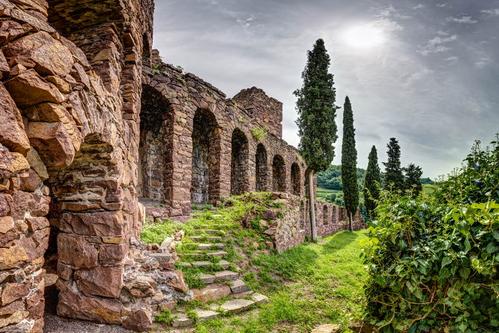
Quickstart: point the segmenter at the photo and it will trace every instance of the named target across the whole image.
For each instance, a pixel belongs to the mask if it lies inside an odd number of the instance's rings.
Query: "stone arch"
[[[285,162],[282,156],[280,155],[275,155],[273,159],[272,171],[273,179],[273,191],[278,192],[286,192],[286,175]]]
[[[220,129],[213,113],[205,109],[198,109],[195,114],[193,122],[192,139],[192,169],[191,192],[191,202],[194,204],[202,204],[216,201],[219,197],[220,171],[220,152],[221,146]]]
[[[299,165],[295,161],[292,165],[291,170],[291,181],[292,193],[295,195],[301,195],[301,171]]]
[[[141,198],[161,203],[171,203],[173,190],[172,189],[172,162],[173,140],[173,111],[167,99],[156,89],[148,85],[144,85],[142,92],[142,103],[140,117],[139,168],[139,185],[137,191]]]
[[[236,128],[232,133],[231,146],[231,195],[238,195],[249,191],[249,145],[247,137],[240,129]]]
[[[324,204],[323,207],[323,223],[324,225],[328,225],[329,221],[329,209],[328,205]]]
[[[268,161],[266,148],[263,144],[259,143],[257,147],[255,159],[256,163],[256,191],[259,192],[268,191],[268,177],[269,179],[268,170]]]

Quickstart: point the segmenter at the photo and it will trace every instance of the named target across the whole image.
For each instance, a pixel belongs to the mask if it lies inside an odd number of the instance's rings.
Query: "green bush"
[[[491,149],[483,150],[476,144],[460,171],[441,184],[435,192],[423,198],[413,198],[385,193],[377,210],[378,218],[369,230],[370,237],[365,250],[365,259],[370,277],[365,289],[367,301],[366,320],[379,327],[381,332],[497,332],[499,328],[499,287],[498,283],[499,239],[499,144],[493,141]]]

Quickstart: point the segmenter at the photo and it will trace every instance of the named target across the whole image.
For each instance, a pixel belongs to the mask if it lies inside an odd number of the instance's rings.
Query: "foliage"
[[[404,177],[402,171],[400,159],[400,147],[398,141],[394,138],[390,138],[389,144],[387,145],[388,149],[387,153],[388,155],[388,161],[383,163],[385,167],[385,189],[388,189],[396,191],[404,191]]]
[[[343,193],[342,191],[331,190],[318,187],[316,191],[318,201],[327,202],[335,204],[339,206],[344,206]]]
[[[405,189],[408,193],[414,197],[418,196],[421,193],[422,189],[421,177],[423,173],[421,166],[417,166],[411,162],[404,170],[405,176],[404,180],[404,184]]]
[[[163,311],[155,317],[155,321],[166,325],[170,325],[172,324],[174,320],[174,316],[172,314],[169,310],[165,310]]]
[[[428,332],[433,330],[451,332],[493,332],[499,330],[499,287],[497,282],[499,250],[499,191],[499,144],[494,141],[492,149],[483,150],[476,144],[462,170],[439,185],[436,191],[425,198],[398,195],[386,192],[377,210],[378,219],[370,229],[365,255],[369,278],[366,288],[366,295],[368,303],[366,319],[380,327],[381,332]]]
[[[317,182],[319,187],[326,189],[341,191],[343,190],[343,186],[341,176],[341,165],[331,165],[324,171],[317,173]],[[364,182],[365,175],[366,171],[365,169],[357,168],[356,170],[357,182],[359,186],[359,189],[362,189]]]
[[[424,178],[421,178],[421,184],[423,185],[427,185],[427,184],[431,185],[435,183],[433,180],[428,177]]]
[[[369,155],[368,160],[368,165],[366,173],[364,184],[363,194],[364,198],[364,204],[366,209],[367,217],[371,220],[375,218],[375,209],[378,201],[380,197],[381,175],[380,169],[378,163],[377,151],[375,146],[373,146]]]
[[[260,142],[265,140],[268,134],[265,128],[261,127],[255,127],[251,129],[251,131],[252,135],[256,141]]]
[[[334,157],[334,149],[333,145],[337,138],[337,128],[335,123],[336,111],[336,94],[334,86],[334,79],[333,75],[329,73],[330,59],[322,39],[318,39],[315,44],[312,51],[308,51],[308,57],[307,64],[302,74],[303,82],[302,87],[294,92],[298,99],[297,104],[298,119],[297,122],[301,139],[299,146],[301,153],[311,170],[318,172],[327,169]]]
[[[348,213],[348,218],[351,231],[352,229],[352,217],[357,210],[359,203],[359,191],[356,174],[357,156],[357,152],[355,144],[355,133],[352,107],[348,96],[347,96],[344,103],[343,124],[342,156],[342,178],[343,188],[345,207]]]

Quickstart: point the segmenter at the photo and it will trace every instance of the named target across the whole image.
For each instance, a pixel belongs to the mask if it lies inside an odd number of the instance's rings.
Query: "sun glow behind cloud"
[[[353,25],[346,28],[341,35],[343,41],[349,46],[356,49],[365,50],[376,48],[381,46],[386,43],[387,39],[387,34],[382,27],[378,26],[374,24],[356,24],[358,25]]]

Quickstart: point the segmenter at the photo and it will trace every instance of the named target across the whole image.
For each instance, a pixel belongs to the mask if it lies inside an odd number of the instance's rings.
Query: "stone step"
[[[200,322],[216,318],[216,317],[220,316],[220,313],[215,311],[209,310],[199,309],[195,309],[194,311],[196,315],[198,321],[200,321]]]
[[[206,229],[221,230],[227,229],[231,226],[221,223],[208,223],[204,225],[195,225],[192,227],[196,230],[208,230]]]
[[[232,299],[234,300],[229,300],[219,306],[219,310],[224,313],[239,313],[247,310],[256,304],[253,300],[241,299]]]
[[[231,264],[225,260],[220,260],[219,262],[215,264],[215,263],[208,261],[195,261],[191,263],[187,263],[191,265],[189,266],[184,266],[186,267],[190,267],[202,269],[223,270],[227,270]]]
[[[196,231],[200,233],[200,234],[204,234],[214,236],[221,236],[219,237],[225,236],[225,231],[221,230],[211,229],[197,229]],[[197,235],[199,235],[198,233]]]
[[[232,292],[232,293],[237,294],[248,292],[251,290],[245,283],[245,282],[239,279],[238,279],[230,282],[229,285]]]
[[[235,272],[229,271],[220,271],[213,274],[209,274],[203,273],[200,275],[200,279],[203,283],[208,284],[214,283],[217,282],[222,282],[233,281],[239,278],[239,274]]]
[[[220,242],[222,241],[222,237],[218,236],[214,236],[198,235],[194,235],[189,237],[192,241],[199,242],[206,242],[215,243]]]
[[[251,299],[257,304],[261,304],[266,303],[269,301],[268,297],[264,295],[257,293],[255,293],[251,295]]]
[[[186,314],[182,313],[175,313],[174,315],[174,319],[172,323],[172,327],[177,328],[184,328],[192,326],[194,324],[194,320],[188,317]]]
[[[212,284],[203,288],[197,289],[192,289],[193,295],[194,300],[206,303],[216,301],[226,297],[231,294],[231,288],[224,284]]]
[[[197,248],[200,250],[222,250],[225,248],[225,244],[221,243],[197,243]]]
[[[210,260],[212,258],[224,258],[227,254],[227,252],[223,251],[208,252],[196,251],[188,251],[190,252],[178,253],[181,258],[197,260],[202,260],[206,259]]]

